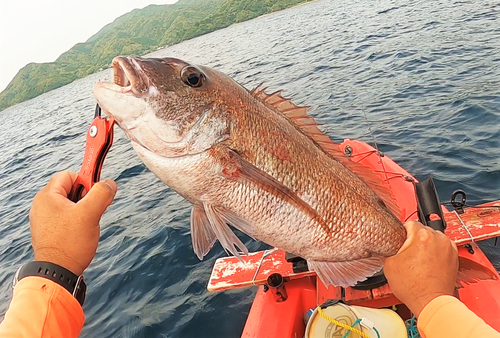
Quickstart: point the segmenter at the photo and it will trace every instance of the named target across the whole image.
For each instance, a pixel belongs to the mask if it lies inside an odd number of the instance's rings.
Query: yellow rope
[[[370,338],[370,337],[356,328],[340,322],[330,317],[324,313],[320,307],[318,307],[317,310],[318,314],[320,314],[323,318],[332,323],[347,330],[349,330],[355,333],[364,338]]]

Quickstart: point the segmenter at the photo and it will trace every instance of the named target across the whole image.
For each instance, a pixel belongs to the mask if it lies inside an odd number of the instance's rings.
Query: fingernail
[[[117,184],[113,181],[108,179],[104,181],[105,184],[110,187],[110,189],[114,192],[112,193],[116,193],[117,189]]]

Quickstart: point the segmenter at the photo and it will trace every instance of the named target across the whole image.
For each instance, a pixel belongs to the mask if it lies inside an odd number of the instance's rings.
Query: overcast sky
[[[150,4],[172,4],[178,0],[165,0],[161,1],[145,0],[87,0],[83,1],[69,0],[15,0],[13,1],[2,1],[0,8],[0,92],[4,90],[7,85],[22,67],[31,62],[52,62],[61,54],[79,42],[83,42],[99,31],[103,27],[118,17],[136,8],[142,8]]]

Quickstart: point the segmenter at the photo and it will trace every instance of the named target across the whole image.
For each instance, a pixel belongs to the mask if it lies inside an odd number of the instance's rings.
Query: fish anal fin
[[[331,285],[345,287],[353,286],[358,282],[366,280],[366,279],[382,269],[383,265],[381,259],[374,257],[370,257],[357,260],[337,262],[330,262],[314,261],[308,260],[308,265],[311,270],[315,271],[321,280],[326,286]]]
[[[202,207],[198,205],[194,205],[191,211],[191,233],[193,249],[198,258],[202,260],[204,256],[208,253],[214,244],[217,238],[207,217]]]
[[[226,223],[224,211],[213,206],[207,203],[203,203],[203,207],[207,218],[211,226],[213,232],[221,244],[224,249],[229,252],[243,262],[238,248],[243,254],[248,255],[248,249],[234,233],[229,227]]]

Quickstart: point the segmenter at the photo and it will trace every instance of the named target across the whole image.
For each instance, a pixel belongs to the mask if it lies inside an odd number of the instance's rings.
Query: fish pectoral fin
[[[202,260],[204,256],[208,253],[214,244],[217,238],[207,217],[202,206],[194,205],[191,212],[191,233],[193,249],[199,259]]]
[[[383,263],[378,257],[370,257],[357,260],[336,262],[332,262],[314,261],[308,260],[308,265],[310,269],[316,272],[318,276],[325,285],[331,285],[344,287],[353,286],[358,282],[366,280],[366,279],[382,269]]]
[[[325,231],[329,231],[329,227],[321,216],[317,212],[316,210],[299,197],[296,193],[274,177],[268,174],[245,159],[233,150],[227,149],[228,158],[225,163],[226,167],[223,166],[222,175],[228,179],[237,180],[244,184],[249,183],[260,190],[265,191],[275,196],[280,200],[294,206],[306,214],[320,224]],[[234,225],[242,231],[253,237],[253,234],[245,230],[240,228],[235,223]]]
[[[209,222],[212,230],[215,235],[225,250],[233,255],[243,262],[240,253],[237,249],[238,248],[243,254],[248,255],[248,250],[238,237],[232,231],[227,224],[227,219],[223,211],[218,209],[207,203],[203,203],[204,211]]]
[[[255,231],[256,233],[255,227],[250,223],[232,212],[225,210],[224,211],[218,210],[219,213],[222,219],[228,224],[243,232],[254,239],[256,239],[255,236]]]

